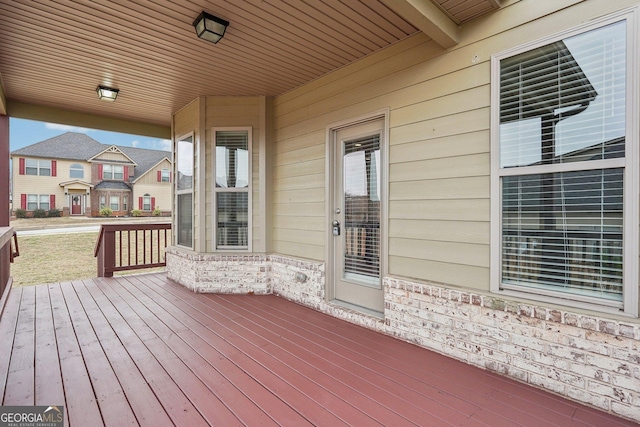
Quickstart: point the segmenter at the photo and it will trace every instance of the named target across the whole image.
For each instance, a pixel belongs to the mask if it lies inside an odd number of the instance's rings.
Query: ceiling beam
[[[427,35],[439,45],[445,49],[455,46],[458,42],[458,25],[453,21],[437,6],[429,0],[381,0],[384,4]]]
[[[18,101],[8,100],[7,113],[10,117],[83,127],[92,129],[96,129],[165,139],[171,139],[171,127],[101,116],[97,115],[66,110],[55,108],[23,103]]]

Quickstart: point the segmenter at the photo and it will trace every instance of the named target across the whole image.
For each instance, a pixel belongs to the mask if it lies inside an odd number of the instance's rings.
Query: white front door
[[[334,141],[333,175],[334,196],[330,231],[333,244],[333,296],[335,300],[376,312],[382,313],[384,309],[384,299],[381,278],[381,245],[382,191],[384,187],[383,165],[384,119],[378,119],[336,130]]]

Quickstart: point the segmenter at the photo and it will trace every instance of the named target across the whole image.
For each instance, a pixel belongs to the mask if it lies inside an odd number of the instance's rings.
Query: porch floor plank
[[[39,286],[35,288],[36,294],[35,308],[36,312],[35,337],[35,405],[56,405],[60,406],[64,405],[64,401],[60,398],[64,396],[62,377],[60,369],[58,349],[53,319],[53,315],[49,295],[49,291],[47,286]]]
[[[81,348],[72,325],[70,313],[59,285],[49,285],[49,291],[59,356],[59,360],[65,396],[65,417],[68,417],[69,425],[88,425],[103,426],[102,418],[89,373],[87,370]],[[82,396],[82,399],[74,399],[75,396]]]
[[[344,425],[363,426],[387,425],[488,426],[628,426],[635,424],[384,335],[353,325],[274,296],[207,295],[194,293],[170,281],[163,272],[12,289],[0,325],[0,389],[3,405],[64,405],[69,426],[99,425],[260,426]]]
[[[33,405],[35,393],[34,386],[34,380],[35,372],[34,368],[35,362],[34,336],[35,332],[35,310],[31,307],[35,307],[35,288],[28,288],[23,290],[21,297],[21,302],[13,345],[14,350],[12,355],[7,378],[7,388],[5,392],[4,405]]]
[[[110,365],[117,376],[127,400],[133,411],[140,425],[170,425],[171,421],[162,405],[122,343],[86,287],[83,282],[73,282],[73,286],[82,303],[84,308],[109,361]]]

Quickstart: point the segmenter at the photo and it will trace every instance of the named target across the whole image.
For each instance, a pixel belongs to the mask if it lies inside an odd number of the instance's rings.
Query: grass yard
[[[24,286],[91,278],[95,278],[97,274],[97,260],[94,256],[94,250],[99,232],[84,232],[80,233],[18,236],[20,256],[16,258],[11,266],[14,286]],[[113,273],[117,275],[136,274],[163,271],[165,267],[159,267]],[[143,259],[143,235],[141,231],[138,236],[139,246],[139,260]],[[158,248],[154,249],[153,258],[148,249],[146,256],[149,261],[158,262]],[[127,259],[128,253],[125,248],[124,258]],[[164,246],[164,238],[160,242]],[[132,253],[132,261],[136,255]]]
[[[18,236],[20,255],[11,266],[11,274],[14,280],[14,286],[23,286],[97,277],[97,262],[93,255],[96,241],[98,236],[97,231],[89,233],[76,233],[30,236]]]

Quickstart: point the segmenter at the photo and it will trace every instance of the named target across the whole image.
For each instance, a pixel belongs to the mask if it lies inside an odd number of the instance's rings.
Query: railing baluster
[[[166,266],[166,257],[162,257],[164,248],[171,244],[170,237],[171,223],[163,224],[108,224],[102,225],[94,253],[98,260],[98,277],[113,277],[113,272]],[[135,264],[131,263],[131,250],[135,250]],[[162,242],[160,230],[164,230],[164,239]],[[126,243],[124,239],[123,232],[127,232]],[[116,231],[120,241],[116,244]],[[120,265],[116,265],[116,259],[120,259]],[[125,258],[129,262],[123,266]],[[127,252],[126,256],[122,253],[125,249]],[[142,231],[142,237],[138,234]],[[139,255],[142,249],[142,256]]]

